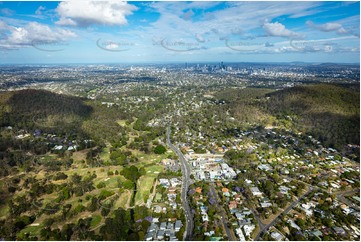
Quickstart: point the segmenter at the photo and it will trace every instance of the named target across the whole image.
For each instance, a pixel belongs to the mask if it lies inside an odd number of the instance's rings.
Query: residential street
[[[223,208],[224,207],[219,204],[219,200],[217,192],[216,192],[214,187],[214,183],[210,183],[210,194],[216,201],[216,206],[220,216],[221,216],[221,220],[223,229],[226,233],[229,241],[236,241],[237,239],[233,231],[228,228],[228,224],[226,219],[227,217],[227,215]]]
[[[311,188],[304,194],[295,201],[290,204],[286,209],[275,218],[272,222],[265,226],[260,231],[256,237],[255,240],[258,241],[265,231],[267,231],[270,227],[274,226],[281,217],[286,214],[293,208],[306,196],[311,192],[313,191],[313,187],[309,187]]]

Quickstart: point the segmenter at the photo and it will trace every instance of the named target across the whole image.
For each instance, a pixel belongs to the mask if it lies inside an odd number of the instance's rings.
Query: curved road
[[[167,127],[166,134],[166,142],[170,149],[174,151],[178,156],[181,163],[182,177],[182,186],[181,199],[183,207],[185,212],[186,220],[186,227],[184,236],[184,240],[191,240],[193,231],[194,224],[193,222],[193,218],[187,198],[187,193],[190,181],[190,169],[185,158],[184,157],[181,151],[171,143],[170,138],[170,129],[171,128]]]

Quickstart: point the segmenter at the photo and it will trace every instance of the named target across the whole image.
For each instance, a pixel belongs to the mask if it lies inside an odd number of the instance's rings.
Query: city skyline
[[[61,2],[11,2],[0,2],[0,64],[73,63],[156,63],[179,62],[292,62],[296,61],[313,62],[359,63],[360,56],[359,35],[359,2],[186,2],[77,2],[73,1]]]

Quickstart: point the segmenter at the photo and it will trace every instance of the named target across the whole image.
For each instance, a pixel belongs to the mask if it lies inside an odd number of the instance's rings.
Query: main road
[[[179,158],[181,164],[182,176],[182,186],[181,199],[183,207],[185,212],[186,220],[186,227],[184,236],[184,240],[191,240],[192,238],[193,229],[194,225],[193,221],[193,217],[188,201],[187,196],[187,192],[190,184],[190,169],[185,158],[184,157],[181,151],[175,146],[171,143],[170,138],[170,127],[167,127],[166,134],[166,140],[167,146],[177,154]]]

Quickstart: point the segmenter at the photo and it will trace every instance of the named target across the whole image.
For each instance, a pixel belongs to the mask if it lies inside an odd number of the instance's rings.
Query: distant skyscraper
[[[223,60],[220,64],[220,69],[225,69],[225,67],[223,63]]]

